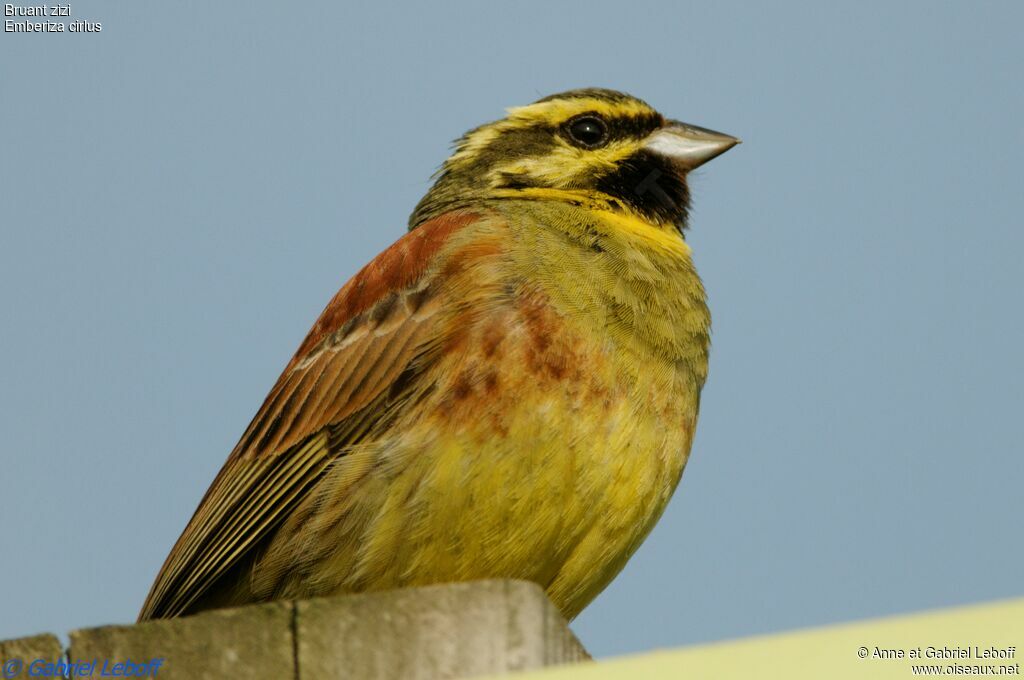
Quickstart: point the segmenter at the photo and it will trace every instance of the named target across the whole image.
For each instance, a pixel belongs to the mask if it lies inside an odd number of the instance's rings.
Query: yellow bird
[[[486,578],[519,578],[539,583],[565,616],[571,620],[616,576],[661,516],[687,463],[708,366],[710,319],[703,288],[684,237],[689,201],[686,173],[739,143],[733,137],[667,119],[635,97],[607,89],[581,89],[547,97],[464,134],[409,220],[409,231],[341,287],[310,330],[212,484],[157,576],[139,619],[172,617],[217,607]]]

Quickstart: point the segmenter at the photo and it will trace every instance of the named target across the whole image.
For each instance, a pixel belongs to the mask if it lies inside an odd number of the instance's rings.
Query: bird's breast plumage
[[[356,446],[337,462],[271,544],[255,574],[264,574],[265,596],[326,594],[489,577],[523,578],[541,583],[564,613],[573,617],[614,577],[660,516],[683,471],[695,428],[700,387],[706,370],[707,311],[685,244],[653,239],[646,249],[622,240],[647,237],[621,233],[621,225],[601,223],[600,215],[559,206],[539,215],[498,205],[496,212],[466,231],[464,243],[454,245],[438,289],[442,345],[422,382],[430,386],[381,435]]]

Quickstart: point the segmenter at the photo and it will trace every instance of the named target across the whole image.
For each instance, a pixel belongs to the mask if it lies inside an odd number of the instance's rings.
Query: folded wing
[[[329,303],[274,386],[207,493],[163,565],[141,610],[139,621],[182,615],[289,514],[339,454],[371,433],[381,429],[423,388],[424,377],[450,324],[442,324],[440,300],[450,272],[463,264],[452,260],[466,257],[466,249],[456,250],[452,243],[482,218],[472,214],[449,214],[422,224],[379,255],[347,283]]]

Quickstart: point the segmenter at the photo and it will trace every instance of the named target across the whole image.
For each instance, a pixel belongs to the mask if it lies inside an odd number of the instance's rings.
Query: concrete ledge
[[[53,663],[58,662],[61,658],[64,651],[60,642],[57,637],[51,634],[42,634],[34,636],[4,641],[0,641],[0,677],[27,677],[26,668],[35,660],[40,659]],[[8,666],[9,662],[16,665]]]
[[[536,669],[590,659],[541,588],[532,583],[496,580],[453,584],[295,602],[282,602],[208,612],[190,617],[123,626],[109,626],[71,631],[70,663],[97,663],[87,675],[102,677],[105,664],[132,664],[125,675],[194,680],[234,677],[281,680],[324,680],[333,678],[384,679],[464,678]],[[57,661],[63,652],[56,637],[46,635],[0,643],[0,656],[22,659],[26,665],[35,657]]]
[[[111,626],[71,631],[69,657],[72,662],[99,659],[99,666],[92,675],[99,676],[105,659],[113,663],[151,664],[160,659],[157,678],[193,678],[197,680],[215,680],[232,677],[289,679],[295,677],[293,628],[294,605],[288,602],[213,611],[185,618],[153,621],[131,626]],[[134,676],[153,677],[150,672],[133,672]]]
[[[426,680],[436,678],[463,678],[487,674],[535,669],[590,659],[539,585],[517,581],[482,581],[296,603],[299,678],[346,678]]]

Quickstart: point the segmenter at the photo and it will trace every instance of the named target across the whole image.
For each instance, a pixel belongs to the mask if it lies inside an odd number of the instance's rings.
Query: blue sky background
[[[715,317],[714,351],[693,458],[666,516],[623,573],[573,625],[584,642],[602,656],[1023,594],[1022,299],[1023,4],[1018,2],[786,3],[431,3],[345,7],[340,3],[77,2],[72,17],[103,23],[99,34],[0,34],[0,481],[0,638],[133,620],[161,562],[227,454],[320,309],[346,278],[397,237],[452,140],[468,128],[554,91],[592,85],[627,89],[672,117],[739,135],[745,143],[695,174],[691,239]]]

